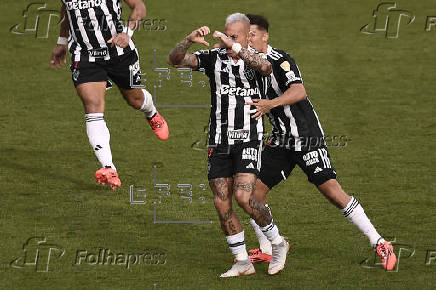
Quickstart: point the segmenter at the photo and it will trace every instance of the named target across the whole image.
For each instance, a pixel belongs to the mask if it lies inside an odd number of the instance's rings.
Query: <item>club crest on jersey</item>
[[[230,130],[232,131],[228,131],[228,138],[234,140],[244,140],[249,138],[249,130]]]
[[[244,148],[242,154],[242,159],[244,160],[248,160],[257,161],[258,159],[257,160],[258,155],[257,150],[256,148]]]
[[[228,85],[223,85],[222,84],[221,89],[218,93],[222,95],[238,96],[245,97],[250,97],[256,95],[260,95],[260,91],[259,88],[251,88],[231,87]]]
[[[255,73],[253,69],[249,67],[245,67],[244,72],[245,77],[249,80],[253,80],[255,77]]]
[[[69,0],[65,1],[65,5],[68,11],[69,10],[75,10],[79,9],[79,10],[92,8],[101,6],[103,0],[72,0],[68,1]]]

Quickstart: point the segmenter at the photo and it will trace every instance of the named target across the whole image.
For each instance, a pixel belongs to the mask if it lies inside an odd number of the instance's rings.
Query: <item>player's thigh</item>
[[[135,50],[130,52],[113,59],[109,61],[105,68],[110,79],[119,87],[121,91],[125,90],[136,89],[141,86],[141,72],[138,54]]]
[[[232,192],[233,178],[229,177],[223,177],[219,178],[216,178],[209,180],[209,184],[214,196],[214,204],[217,210],[224,212],[232,205]]]
[[[304,171],[308,178],[308,181],[312,183],[317,187],[322,184],[331,179],[336,179],[336,172],[330,159],[330,155],[326,146],[321,146],[323,147],[314,148],[310,151],[295,151],[292,157],[302,170]]]
[[[93,113],[100,113],[104,112],[105,102],[106,82],[88,82],[80,84],[76,87],[77,92],[83,103],[85,110],[86,114]]]
[[[249,209],[249,203],[254,191],[257,178],[256,174],[252,173],[236,173],[233,180],[233,194],[236,200],[240,206],[247,210]]]
[[[271,189],[282,181],[286,180],[289,176],[292,171],[295,167],[295,163],[293,159],[289,157],[289,150],[280,147],[276,147],[266,146],[262,153],[262,164],[259,176],[260,181],[264,184],[259,185],[259,190],[266,187],[269,189]],[[256,198],[260,195],[256,193]]]

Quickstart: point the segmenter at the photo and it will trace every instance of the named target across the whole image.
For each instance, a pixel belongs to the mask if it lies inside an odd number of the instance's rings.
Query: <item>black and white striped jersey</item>
[[[263,119],[256,120],[251,117],[250,111],[256,108],[245,104],[245,102],[261,98],[265,95],[262,91],[262,76],[246,64],[240,59],[235,63],[233,59],[226,54],[226,50],[221,48],[217,48],[210,50],[202,50],[195,53],[198,60],[198,66],[197,70],[203,70],[209,79],[211,94],[211,110],[209,124],[209,145],[223,144],[230,145],[257,140],[262,140],[263,136]]]
[[[314,145],[314,141],[318,142],[323,138],[324,133],[316,113],[308,97],[305,99],[292,105],[281,106],[273,109],[268,113],[268,117],[273,127],[270,139],[272,145],[283,146],[299,151],[307,147],[308,144]],[[293,58],[288,55],[285,51],[279,50],[268,46],[267,53],[267,59],[271,62],[273,70],[272,74],[264,79],[267,90],[267,99],[273,99],[282,95],[292,84],[303,83],[303,79],[298,67]]]
[[[124,25],[121,20],[122,8],[122,0],[62,0],[66,8],[70,28],[69,45],[68,45],[73,61],[84,61],[95,62],[96,59],[108,60],[112,57],[117,57],[136,49],[132,39],[129,44],[125,49],[115,46],[113,48],[107,42],[110,38],[123,31]]]

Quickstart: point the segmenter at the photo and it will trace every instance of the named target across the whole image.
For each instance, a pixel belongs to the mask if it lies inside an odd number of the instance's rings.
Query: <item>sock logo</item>
[[[103,148],[101,145],[97,145],[94,149],[96,151],[97,151]]]

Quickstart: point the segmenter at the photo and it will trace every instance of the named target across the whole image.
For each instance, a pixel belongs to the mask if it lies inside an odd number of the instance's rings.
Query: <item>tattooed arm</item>
[[[206,26],[204,26],[196,30],[195,30],[182,41],[177,44],[168,56],[167,60],[168,64],[169,64],[175,67],[187,67],[193,69],[198,68],[198,61],[197,57],[193,54],[187,53],[187,51],[193,43],[200,43],[209,46],[209,43],[205,41],[204,36],[210,33],[210,29]]]
[[[272,72],[272,64],[266,59],[262,57],[262,55],[251,52],[247,49],[246,48],[242,48],[239,53],[238,55],[244,62],[264,76],[270,75]]]
[[[251,52],[246,48],[241,48],[237,56],[242,59],[245,63],[264,76],[270,75],[272,71],[272,65],[267,59],[263,58],[261,54]],[[215,31],[213,35],[214,38],[220,38],[223,45],[228,48],[232,48],[232,47],[235,42],[229,37],[223,33],[219,32],[220,31]]]

